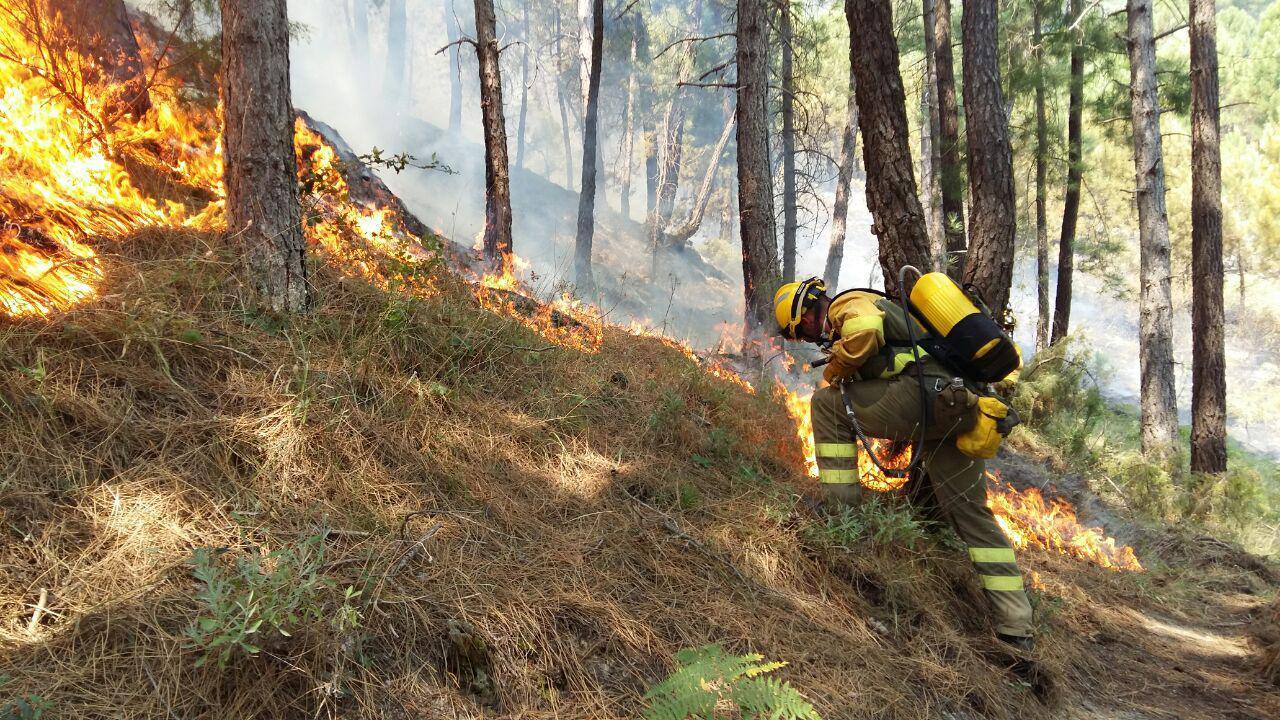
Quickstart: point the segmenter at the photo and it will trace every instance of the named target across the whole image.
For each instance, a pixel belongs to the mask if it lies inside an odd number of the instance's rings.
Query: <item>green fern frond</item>
[[[822,720],[798,690],[786,682],[764,676],[785,666],[786,662],[767,662],[759,654],[729,655],[718,644],[682,650],[675,655],[679,668],[673,674],[649,690],[644,697],[651,703],[645,714],[646,720],[685,720],[689,718],[714,719],[717,705],[724,701],[733,702],[743,720]]]

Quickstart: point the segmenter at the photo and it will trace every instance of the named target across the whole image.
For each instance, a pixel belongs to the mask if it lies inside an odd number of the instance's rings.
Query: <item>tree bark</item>
[[[1008,125],[1001,85],[998,52],[998,9],[996,0],[970,0],[965,5],[962,26],[965,59],[963,67],[963,95],[965,104],[970,200],[969,236],[971,240],[965,264],[964,282],[974,285],[998,319],[1002,317],[1007,307],[1012,281],[1016,211]]]
[[[1070,53],[1069,107],[1068,112],[1068,165],[1062,225],[1061,226],[1052,336],[1052,343],[1056,344],[1068,336],[1073,292],[1074,248],[1081,195],[1083,166],[1082,145],[1082,126],[1084,71],[1084,53],[1083,32],[1076,29]],[[1082,0],[1070,0],[1068,19],[1072,23],[1079,23],[1083,10]]]
[[[496,35],[496,20],[493,0],[474,0],[476,32],[476,49],[479,67],[482,120],[485,148],[486,182],[486,219],[483,234],[483,250],[486,260],[507,267],[511,261],[512,247],[512,220],[507,137],[503,105],[498,41]]]
[[[937,97],[937,86],[936,51],[932,29],[935,23],[935,0],[923,0],[922,9],[925,67],[925,72],[921,86],[921,176],[924,204],[927,215],[927,225],[934,270],[945,271],[946,249],[945,217],[942,206],[940,171],[941,162],[940,139],[940,118]]]
[[[301,312],[309,307],[311,293],[306,262],[306,246],[302,228],[294,142],[294,114],[290,96],[289,39],[286,0],[221,0],[222,50],[221,94],[224,111],[223,146],[228,235],[237,246],[256,305],[277,312]]]
[[[656,211],[657,197],[658,167],[657,148],[652,108],[653,89],[647,85],[641,85],[641,130],[644,144],[645,160],[644,166],[646,195],[645,218],[649,217]],[[636,16],[638,37],[637,48],[638,57],[647,64],[651,62],[649,40],[647,26],[641,13],[637,12]]]
[[[1151,0],[1128,0],[1128,47],[1131,75],[1131,117],[1134,136],[1135,177],[1140,239],[1140,327],[1141,441],[1143,453],[1161,457],[1172,448],[1177,436],[1177,423],[1172,336],[1171,265],[1156,73]]]
[[[144,115],[151,107],[146,75],[137,41],[123,0],[51,0],[50,8],[66,30],[71,47],[83,57],[92,58],[93,63],[83,68],[84,82],[91,84],[108,86],[112,91],[112,96],[105,109],[108,123],[114,118],[127,114],[136,118]]]
[[[923,210],[917,193],[910,150],[904,91],[899,68],[899,52],[894,33],[891,0],[846,0],[845,9],[850,31],[850,54],[856,82],[855,93],[863,144],[867,202],[875,223],[871,231],[879,238],[879,253],[886,291],[895,297],[898,292],[897,275],[903,265],[912,265],[923,270],[929,267],[929,246]]]
[[[798,220],[795,155],[796,140],[795,123],[795,105],[792,14],[791,0],[779,0],[781,59],[781,96],[784,223],[782,268],[784,282],[795,281],[796,267]]]
[[[855,95],[856,81],[851,63],[845,126],[841,143],[840,164],[833,210],[832,229],[823,277],[828,288],[834,289],[838,286],[847,233],[847,221],[850,189],[857,153],[858,113]]]
[[[523,43],[521,61],[521,94],[517,138],[516,168],[524,169],[524,160],[526,148],[526,138],[529,88],[529,74],[530,68],[529,57],[532,40],[530,32],[529,9],[529,0],[521,0],[522,26],[522,35]]]
[[[584,129],[582,175],[575,253],[575,281],[577,292],[583,297],[592,297],[596,291],[591,258],[594,227],[597,184],[597,165],[595,161],[598,151],[598,111],[602,62],[604,25],[603,18],[604,13],[603,0],[580,0],[580,8],[584,3],[588,6],[590,37],[589,62],[587,69],[586,105],[584,111]]]
[[[1224,277],[1222,227],[1220,117],[1215,0],[1190,0],[1190,31],[1192,103],[1192,331],[1193,340],[1191,470],[1205,473],[1223,473],[1227,470],[1226,387],[1224,344]]]
[[[1035,66],[1035,135],[1036,139],[1035,162],[1035,202],[1037,253],[1037,292],[1038,310],[1036,330],[1036,348],[1039,352],[1048,346],[1051,314],[1049,292],[1049,249],[1047,219],[1047,179],[1048,145],[1044,72],[1044,57],[1042,43],[1042,9],[1041,0],[1034,0],[1033,5],[1033,41]]]
[[[398,105],[404,100],[405,82],[405,72],[407,64],[407,21],[405,0],[389,0],[386,66],[383,88],[384,96],[390,97],[393,103]]]
[[[950,0],[935,0],[932,28],[932,42],[934,50],[939,122],[939,144],[941,198],[948,256],[944,264],[954,279],[962,275],[967,247],[965,224],[958,107],[956,97],[951,33]]]
[[[736,61],[738,74],[736,135],[738,151],[739,208],[745,304],[744,321],[744,345],[760,341],[764,335],[764,330],[772,321],[772,297],[781,280],[777,254],[777,242],[768,143],[768,87],[769,59],[765,3],[755,0],[739,0],[737,7],[736,42]]]
[[[623,134],[621,154],[623,167],[620,179],[620,212],[624,219],[631,219],[631,183],[634,170],[635,137],[636,127],[636,106],[638,78],[637,65],[641,17],[641,10],[637,8],[632,19],[632,33],[630,45],[625,113],[625,129]]]
[[[445,18],[445,27],[449,46],[450,80],[450,94],[449,133],[454,134],[461,132],[462,109],[462,83],[460,49],[457,43],[460,35],[459,22],[456,13],[455,0],[449,0],[449,16]],[[368,0],[355,0],[360,3]]]

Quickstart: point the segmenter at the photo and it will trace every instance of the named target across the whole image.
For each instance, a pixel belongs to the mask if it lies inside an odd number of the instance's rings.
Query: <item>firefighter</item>
[[[1012,548],[986,503],[985,462],[967,456],[956,447],[955,438],[975,425],[977,398],[958,377],[920,349],[913,353],[907,322],[914,322],[896,302],[873,290],[849,290],[829,298],[819,278],[783,285],[774,296],[775,315],[783,337],[816,343],[828,349],[830,359],[823,372],[827,386],[816,391],[811,400],[812,427],[824,503],[857,504],[864,492],[857,478],[858,443],[846,399],[862,432],[869,437],[920,442],[914,449],[921,462],[910,494],[936,517],[949,522],[968,549],[993,614],[997,637],[1020,650],[1032,650],[1032,612]],[[923,337],[925,330],[917,323],[914,337]]]

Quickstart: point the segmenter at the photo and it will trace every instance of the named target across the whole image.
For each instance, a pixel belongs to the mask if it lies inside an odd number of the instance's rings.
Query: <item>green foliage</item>
[[[52,704],[39,695],[29,694],[14,698],[0,706],[0,720],[41,720],[45,713],[52,710]],[[7,676],[0,676],[0,688],[12,679]]]
[[[919,519],[910,504],[892,496],[876,494],[864,496],[863,501],[854,506],[846,506],[827,516],[822,523],[808,529],[810,539],[824,544],[849,547],[865,541],[882,546],[900,545],[913,548],[925,540],[928,523]]]
[[[775,720],[820,720],[820,716],[799,691],[785,681],[765,676],[785,666],[783,662],[765,662],[759,654],[729,655],[718,645],[708,645],[699,648],[682,650],[675,656],[679,667],[675,673],[648,691],[645,696],[650,705],[644,716],[648,720],[684,720],[688,718],[713,719],[719,717],[733,717],[748,720],[755,718],[769,718]]]
[[[336,611],[326,601],[335,584],[320,574],[325,555],[323,535],[313,535],[293,547],[280,548],[265,555],[255,552],[240,554],[228,564],[223,558],[224,552],[207,548],[195,548],[189,561],[193,576],[204,585],[195,597],[202,605],[201,614],[184,630],[191,646],[203,652],[195,666],[201,666],[212,660],[221,668],[238,655],[255,655],[261,651],[261,639],[287,638],[308,624],[327,618],[339,633],[359,627],[360,615],[354,603],[360,592],[347,587]]]

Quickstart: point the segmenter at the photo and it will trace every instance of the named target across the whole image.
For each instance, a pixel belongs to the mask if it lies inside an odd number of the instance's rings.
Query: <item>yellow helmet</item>
[[[775,317],[782,335],[789,339],[795,339],[798,327],[806,310],[812,305],[813,301],[824,294],[826,290],[825,283],[819,278],[814,277],[804,281],[788,283],[779,288],[775,294],[774,301]]]

